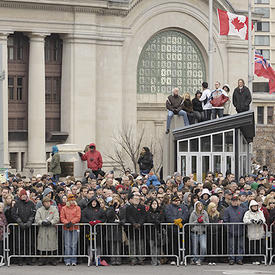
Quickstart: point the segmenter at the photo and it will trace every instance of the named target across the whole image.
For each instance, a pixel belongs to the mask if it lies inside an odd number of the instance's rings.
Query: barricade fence
[[[269,244],[270,256],[270,260],[269,264],[271,265],[273,260],[274,260],[275,256],[275,223],[274,223],[270,225],[269,235],[270,239],[269,237],[270,246]]]
[[[16,258],[20,262],[23,257],[27,259],[28,263],[32,263],[32,258],[40,258],[41,261],[46,258],[51,259],[51,262],[56,262],[60,258],[64,258],[64,262],[69,264],[76,263],[76,258],[87,258],[88,267],[90,266],[90,262],[94,254],[93,241],[93,236],[92,227],[88,224],[79,223],[74,225],[68,230],[63,224],[59,224],[48,226],[42,226],[37,224],[33,224],[29,227],[21,227],[17,224],[9,224],[7,227],[8,238],[7,236],[7,265],[9,266],[12,258]]]
[[[31,262],[34,258],[39,261],[57,262],[63,259],[65,263],[76,263],[76,259],[84,258],[89,267],[92,262],[98,265],[101,258],[109,258],[112,265],[121,264],[124,258],[129,258],[132,264],[141,262],[146,258],[150,258],[152,264],[157,265],[160,261],[169,259],[178,265],[181,261],[186,265],[190,262],[201,261],[206,258],[211,262],[213,258],[224,257],[237,260],[243,257],[253,257],[253,261],[262,261],[271,264],[274,257],[275,243],[275,224],[268,227],[263,223],[264,235],[258,240],[248,238],[247,230],[249,225],[237,223],[184,224],[182,229],[171,223],[163,223],[158,225],[147,223],[141,226],[128,224],[110,223],[102,223],[94,225],[79,223],[68,229],[62,224],[43,226],[36,224],[23,228],[16,224],[9,224],[3,231],[0,249],[0,264],[11,264],[23,260]]]
[[[5,261],[5,248],[6,244],[5,246],[6,240],[6,231],[4,226],[0,226],[0,266],[4,265]]]
[[[183,229],[184,233],[184,243],[183,256],[184,264],[187,265],[189,257],[191,259],[190,263],[202,262],[205,258],[209,258],[209,262],[213,262],[211,258],[222,257],[226,257],[230,260],[236,261],[241,260],[242,262],[243,257],[253,257],[252,262],[260,262],[264,260],[264,263],[267,264],[269,247],[269,241],[268,226],[265,224],[259,225],[239,223],[218,223],[198,224],[200,223],[192,224],[189,223],[184,225]],[[256,226],[257,230],[262,226],[260,237],[248,235],[247,232],[249,226]]]
[[[151,258],[151,263],[154,265],[158,265],[161,258],[173,258],[176,260],[176,264],[179,265],[182,238],[182,234],[179,229],[179,227],[169,223],[163,223],[158,225],[147,223],[140,227],[135,227],[130,224],[119,225],[115,223],[110,223],[106,224],[97,224],[95,227],[95,237],[96,259],[103,257],[111,258],[111,264],[121,264],[121,258],[130,258],[132,264],[139,262],[143,262],[144,258]],[[99,264],[97,260],[95,264]]]

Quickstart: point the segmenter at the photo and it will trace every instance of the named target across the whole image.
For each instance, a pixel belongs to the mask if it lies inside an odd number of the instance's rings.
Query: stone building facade
[[[193,95],[197,89],[201,89],[201,82],[208,79],[208,0],[187,0],[183,1],[165,0],[83,0],[47,1],[18,0],[16,1],[0,1],[0,39],[2,55],[2,69],[8,72],[3,83],[4,100],[3,105],[4,144],[4,164],[20,171],[44,172],[46,168],[46,155],[55,143],[72,143],[83,147],[91,142],[95,142],[99,151],[104,155],[113,151],[113,137],[124,127],[132,127],[135,135],[139,135],[143,128],[145,132],[144,146],[153,140],[162,144],[166,120],[165,102],[173,87],[178,86],[181,93],[189,92]],[[248,50],[247,42],[234,37],[220,37],[218,31],[217,8],[237,13],[245,14],[247,9],[247,1],[214,0],[214,79],[234,87],[239,77],[247,79],[247,66]],[[110,168],[115,165],[105,157],[105,166]]]

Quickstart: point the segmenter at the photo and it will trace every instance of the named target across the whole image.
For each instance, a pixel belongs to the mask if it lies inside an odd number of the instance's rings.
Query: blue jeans
[[[206,253],[206,234],[201,234],[191,233],[192,249],[192,254],[195,255],[205,255]],[[203,257],[194,257],[193,260],[195,263],[199,258],[202,262],[203,261]],[[200,252],[198,252],[199,248],[200,246]]]
[[[64,241],[65,251],[65,255],[77,255],[77,251],[78,235],[78,231],[76,230],[68,231],[70,230],[64,230]],[[65,257],[64,260],[65,264],[76,264],[77,262],[77,261],[76,257]]]
[[[229,244],[228,242],[229,248],[229,254],[232,255],[228,258],[231,260],[236,261],[234,260],[238,261],[243,259],[243,256],[232,256],[235,254],[244,254],[243,243],[244,242],[243,235],[240,234],[236,235],[229,234]]]
[[[182,116],[184,121],[184,125],[187,126],[190,124],[188,118],[188,117],[186,112],[182,110],[181,109],[177,115]],[[174,115],[174,113],[172,111],[168,110],[167,123],[167,130],[171,129],[170,128],[171,121]]]
[[[216,119],[217,115],[218,115],[219,118],[223,117],[223,115],[224,109],[212,108],[212,119]]]

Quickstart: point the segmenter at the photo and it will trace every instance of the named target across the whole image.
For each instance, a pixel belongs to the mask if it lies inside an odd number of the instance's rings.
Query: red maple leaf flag
[[[218,9],[218,14],[220,30],[220,35],[236,35],[243,39],[248,40],[248,17],[241,15],[234,14],[229,12]],[[252,25],[252,31],[253,29],[253,23]]]

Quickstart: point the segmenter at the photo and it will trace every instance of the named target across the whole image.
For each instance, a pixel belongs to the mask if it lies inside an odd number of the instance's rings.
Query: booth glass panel
[[[223,152],[223,133],[219,133],[221,134],[214,134],[212,138],[212,144],[213,152]]]
[[[232,157],[230,156],[226,156],[226,171],[228,171],[232,172]]]
[[[225,137],[224,140],[225,138],[224,143],[224,151],[227,152],[233,152],[233,131],[228,131],[230,132],[226,132],[224,133]]]
[[[186,156],[181,156],[181,172],[182,176],[185,176],[186,174]]]
[[[214,155],[213,160],[213,169],[214,173],[220,173],[221,171],[221,159],[222,159],[220,155]]]
[[[188,141],[187,140],[185,141],[180,141],[179,144],[179,152],[188,152]]]
[[[197,156],[192,156],[191,159],[191,173],[193,174],[195,182],[197,179]]]
[[[208,172],[209,170],[210,172],[210,157],[208,156],[202,156],[202,180],[206,180],[205,179]]]
[[[242,174],[243,176],[247,174],[246,168],[247,158],[246,156],[243,156],[242,162],[243,160],[242,169]]]
[[[190,152],[198,152],[199,150],[199,142],[198,138],[194,138],[196,139],[191,139],[190,142]]]
[[[211,136],[204,136],[206,137],[201,137],[201,152],[211,152]]]

